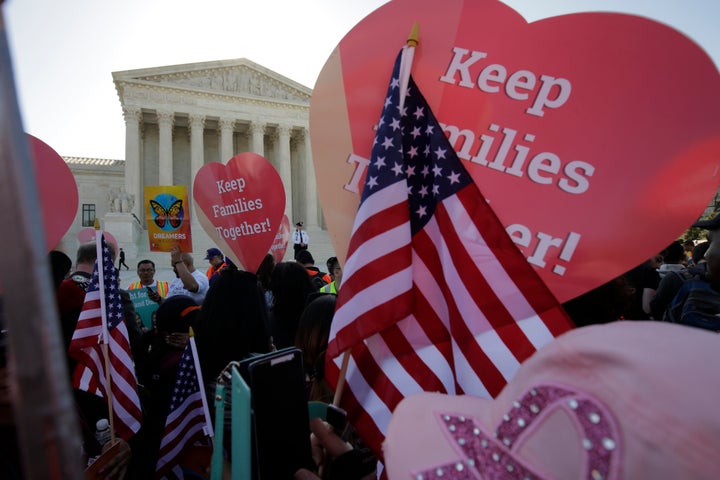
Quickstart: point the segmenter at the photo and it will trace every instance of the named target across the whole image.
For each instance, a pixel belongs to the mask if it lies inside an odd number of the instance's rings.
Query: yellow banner
[[[192,251],[192,246],[189,205],[186,186],[145,186],[144,191],[144,205],[148,230],[149,245],[151,251],[168,252],[177,244],[182,251],[188,252]]]

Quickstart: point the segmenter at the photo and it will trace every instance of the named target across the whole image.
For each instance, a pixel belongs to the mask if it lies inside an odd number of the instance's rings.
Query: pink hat
[[[625,321],[576,329],[559,337],[528,359],[496,399],[427,393],[412,395],[398,404],[389,425],[384,446],[385,464],[389,479],[483,479],[488,480],[538,478],[571,479],[720,478],[720,337],[709,331],[666,323]]]

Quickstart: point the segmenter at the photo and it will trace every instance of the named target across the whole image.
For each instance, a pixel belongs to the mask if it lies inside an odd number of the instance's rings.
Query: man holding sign
[[[157,309],[160,302],[168,295],[168,283],[165,281],[155,281],[154,276],[156,270],[154,262],[148,259],[145,259],[138,262],[137,269],[139,280],[130,284],[128,291],[135,307],[136,311],[140,316],[144,327],[150,329],[152,326],[152,315]]]

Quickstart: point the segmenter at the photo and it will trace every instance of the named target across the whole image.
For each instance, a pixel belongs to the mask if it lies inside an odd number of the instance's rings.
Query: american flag
[[[351,349],[342,404],[365,442],[379,454],[387,423],[397,403],[406,396],[419,391],[472,394],[488,398],[496,396],[527,357],[573,325],[562,308],[510,238],[451,147],[444,132],[410,76],[402,111],[399,104],[402,51],[397,59],[376,134],[361,200],[355,220],[328,349],[328,377],[336,384],[343,351]]]
[[[98,256],[85,297],[83,306],[69,348],[69,354],[78,361],[73,377],[73,387],[108,398],[108,389],[112,404],[115,430],[120,437],[127,440],[140,429],[142,414],[137,387],[127,328],[124,322],[124,313],[119,290],[119,279],[114,267],[112,255],[102,234],[98,232],[101,251]],[[103,350],[104,338],[107,338],[111,386],[107,385],[106,366]],[[103,333],[107,324],[107,337]]]
[[[179,463],[186,447],[206,436],[207,427],[201,392],[201,386],[196,371],[193,356],[192,346],[189,342],[179,363],[176,380],[167,417],[163,436],[160,447],[159,458],[156,468],[158,478],[184,478]]]

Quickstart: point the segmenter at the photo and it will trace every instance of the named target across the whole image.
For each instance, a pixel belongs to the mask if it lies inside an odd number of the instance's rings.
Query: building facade
[[[80,195],[79,215],[63,241],[65,251],[73,251],[73,240],[80,228],[89,224],[93,212],[100,220],[104,228],[115,236],[130,258],[149,257],[143,197],[144,186],[186,185],[192,202],[192,182],[197,171],[208,162],[226,162],[241,151],[258,153],[270,161],[280,174],[286,194],[286,214],[292,223],[302,220],[310,231],[323,229],[322,214],[319,209],[309,135],[309,113],[311,89],[246,59],[238,59],[113,72],[113,77],[125,120],[125,161],[65,157],[74,174]],[[193,220],[193,252],[202,252],[213,244],[197,221]],[[197,218],[193,210],[190,218]]]

